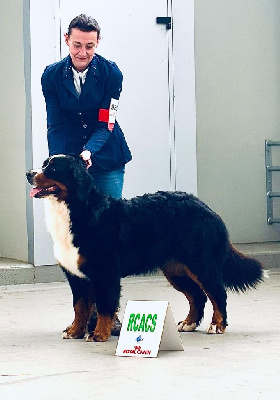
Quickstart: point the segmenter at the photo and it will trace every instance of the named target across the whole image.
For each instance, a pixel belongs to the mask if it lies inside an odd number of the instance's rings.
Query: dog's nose
[[[26,175],[27,181],[31,184],[33,184],[33,180],[35,175],[36,175],[36,171],[32,170],[28,170],[30,171],[27,171]]]

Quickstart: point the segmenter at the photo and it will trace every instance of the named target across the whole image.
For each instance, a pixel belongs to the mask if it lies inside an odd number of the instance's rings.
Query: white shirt
[[[82,72],[79,72],[77,71],[72,67],[74,81],[74,85],[76,90],[79,95],[81,94],[81,86],[80,82],[82,82],[82,86],[85,82],[86,77],[88,70],[88,68]]]

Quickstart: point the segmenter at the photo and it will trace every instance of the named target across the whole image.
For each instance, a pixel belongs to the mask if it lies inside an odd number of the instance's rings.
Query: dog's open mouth
[[[53,185],[48,187],[43,188],[33,187],[31,191],[30,192],[30,196],[31,198],[35,197],[36,198],[45,197],[45,196],[58,194],[61,190],[57,185]]]

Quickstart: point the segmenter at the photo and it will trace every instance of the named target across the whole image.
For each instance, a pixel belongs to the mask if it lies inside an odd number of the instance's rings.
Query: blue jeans
[[[124,178],[125,167],[123,166],[115,170],[110,171],[102,170],[93,170],[89,169],[89,172],[93,178],[94,182],[96,186],[103,194],[111,196],[115,198],[121,198],[122,194]]]

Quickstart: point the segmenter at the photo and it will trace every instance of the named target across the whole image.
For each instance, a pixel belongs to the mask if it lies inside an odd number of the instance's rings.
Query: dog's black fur
[[[199,325],[203,317],[205,304],[208,296],[213,305],[214,312],[208,333],[223,333],[227,325],[226,298],[226,288],[238,291],[244,291],[248,288],[256,286],[263,278],[263,269],[259,262],[240,253],[230,244],[226,228],[221,218],[206,205],[193,195],[180,192],[166,192],[160,191],[154,194],[147,194],[127,200],[114,199],[103,195],[97,190],[81,159],[61,155],[52,157],[45,161],[41,172],[31,170],[27,174],[28,181],[37,187],[31,196],[45,198],[63,205],[69,210],[72,243],[78,250],[77,272],[85,274],[85,278],[77,277],[63,262],[63,258],[58,260],[65,271],[72,289],[75,314],[75,321],[64,331],[64,338],[74,338],[83,337],[95,303],[97,308],[97,325],[94,332],[89,333],[88,340],[103,341],[109,337],[115,314],[118,308],[121,288],[121,278],[126,276],[150,273],[160,269],[175,288],[185,294],[190,304],[190,310],[186,319],[179,324],[179,331],[192,331]]]

